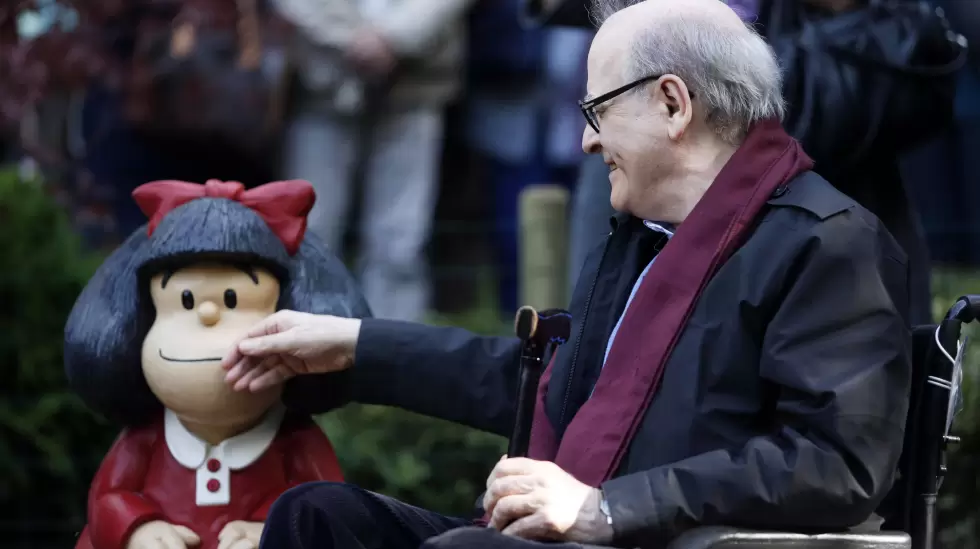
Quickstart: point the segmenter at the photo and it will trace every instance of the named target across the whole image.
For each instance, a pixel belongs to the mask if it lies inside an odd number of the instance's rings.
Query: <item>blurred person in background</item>
[[[522,0],[484,0],[473,12],[471,19],[469,89],[466,99],[466,131],[468,144],[478,155],[492,207],[492,254],[497,282],[498,310],[504,316],[512,315],[518,305],[519,269],[518,203],[521,192],[532,184],[555,184],[571,188],[581,156],[579,119],[576,104],[578,83],[581,79],[581,60],[586,56],[590,35],[575,29],[523,28],[516,16]]]
[[[370,305],[378,317],[401,320],[419,320],[429,307],[429,276],[424,250],[430,234],[436,199],[446,106],[459,91],[465,51],[465,15],[474,0],[274,0],[278,11],[299,29],[295,53],[300,77],[283,150],[284,177],[311,180],[319,198],[309,217],[311,229],[341,255],[351,207],[360,186],[363,205],[358,233],[361,283]]]
[[[0,79],[0,102],[4,103],[3,116],[30,119],[32,107],[49,108],[60,127],[56,138],[39,143],[44,164],[64,164],[75,203],[86,203],[87,216],[111,217],[104,244],[109,246],[144,223],[145,217],[128,195],[139,185],[158,178],[198,181],[214,178],[239,181],[248,186],[271,180],[273,161],[266,145],[279,136],[259,130],[268,126],[277,78],[283,71],[265,62],[276,57],[278,19],[268,12],[264,0],[252,3],[208,0],[137,1],[119,2],[21,2],[0,13],[0,64],[11,71]],[[49,128],[56,123],[50,120],[41,125]]]
[[[931,321],[929,256],[921,223],[901,177],[898,162],[900,154],[948,128],[952,117],[955,84],[949,72],[939,72],[930,80],[899,75],[876,66],[875,50],[860,50],[853,44],[873,44],[893,63],[905,61],[901,56],[913,51],[916,57],[911,64],[938,69],[955,64],[944,27],[918,24],[924,21],[935,21],[927,11],[912,19],[915,36],[910,39],[908,30],[899,27],[910,12],[866,10],[867,0],[725,0],[745,21],[752,22],[774,48],[785,73],[784,93],[789,109],[784,125],[791,135],[800,140],[816,162],[815,170],[879,217],[908,253],[911,265],[912,323],[922,323]],[[525,8],[547,24],[592,27],[587,0],[529,0]],[[577,229],[579,236],[597,244],[608,231],[608,225]],[[600,192],[586,185],[601,186],[608,195],[608,179],[584,179],[577,192],[582,195]],[[572,217],[576,220],[600,219],[604,204],[583,197],[581,204],[590,205],[597,214]],[[635,4],[642,0],[621,0],[622,5]],[[590,245],[571,243],[573,249]],[[888,33],[881,29],[896,26]],[[912,11],[920,4],[910,3]],[[839,55],[839,50],[852,50]]]
[[[975,214],[975,205],[980,203],[980,166],[975,157],[980,148],[980,3],[960,0],[936,0],[936,5],[945,10],[951,25],[969,40],[971,63],[959,74],[955,110],[955,121],[947,132],[906,156],[902,163],[903,175],[907,180],[915,203],[919,206],[931,256],[934,263],[947,267],[974,268],[980,266],[980,219]]]

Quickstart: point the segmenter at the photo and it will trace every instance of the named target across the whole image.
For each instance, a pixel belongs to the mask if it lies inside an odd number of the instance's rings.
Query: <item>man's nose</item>
[[[598,133],[588,124],[586,124],[583,132],[582,143],[582,149],[587,154],[597,154],[601,152],[601,145]]]
[[[204,325],[209,327],[215,325],[220,319],[220,310],[214,302],[210,301],[204,301],[199,305],[197,310],[200,322]]]

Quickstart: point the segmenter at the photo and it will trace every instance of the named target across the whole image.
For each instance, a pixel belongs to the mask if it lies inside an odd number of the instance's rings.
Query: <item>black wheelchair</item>
[[[945,456],[948,446],[959,442],[958,438],[949,434],[954,411],[950,404],[958,387],[958,372],[954,367],[959,349],[962,326],[980,318],[980,296],[964,296],[958,299],[939,324],[919,326],[913,329],[913,367],[910,400],[903,450],[899,465],[900,477],[883,505],[882,516],[886,519],[881,531],[872,533],[828,533],[812,535],[718,527],[702,527],[690,530],[673,541],[667,549],[932,549],[936,535],[937,497],[946,471]]]

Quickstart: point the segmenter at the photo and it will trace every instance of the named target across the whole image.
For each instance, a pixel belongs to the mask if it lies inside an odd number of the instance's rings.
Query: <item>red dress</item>
[[[272,411],[260,425],[217,446],[207,445],[186,431],[171,411],[149,426],[124,430],[104,459],[91,485],[88,503],[88,523],[76,545],[76,549],[125,549],[129,538],[137,527],[153,519],[188,527],[202,539],[196,549],[217,549],[218,535],[228,522],[237,520],[264,522],[271,505],[285,490],[310,481],[342,481],[342,473],[332,446],[325,435],[309,416],[285,415],[282,409]]]

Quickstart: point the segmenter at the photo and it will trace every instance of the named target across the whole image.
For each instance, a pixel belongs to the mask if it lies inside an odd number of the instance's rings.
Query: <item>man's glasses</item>
[[[579,101],[580,108],[586,120],[595,132],[599,133],[599,121],[595,108],[601,104],[611,100],[643,84],[660,78],[664,75],[651,75],[634,81],[627,84],[614,90],[594,98]],[[690,93],[692,99],[694,94]]]

